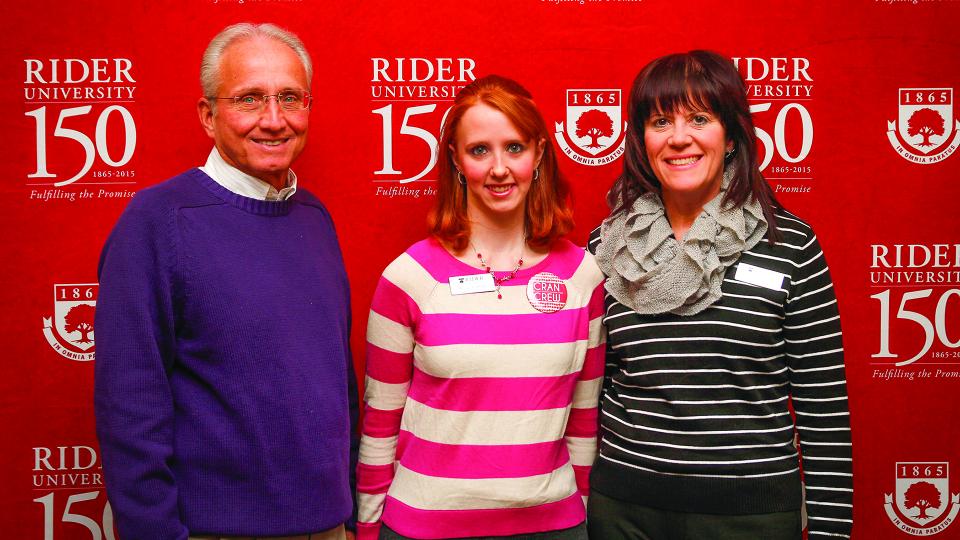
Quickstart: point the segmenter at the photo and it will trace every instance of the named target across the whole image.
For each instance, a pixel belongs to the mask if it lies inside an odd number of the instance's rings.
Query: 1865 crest
[[[949,489],[949,462],[897,462],[895,474],[896,482],[894,494],[885,494],[885,509],[890,520],[899,528],[906,533],[918,536],[930,536],[943,531],[954,521],[960,508],[960,494],[956,493],[951,495]]]
[[[555,138],[562,151],[571,159],[582,164],[596,166],[613,162],[624,153],[624,135],[627,125],[621,118],[621,89],[568,89],[566,103],[566,120],[555,124]]]
[[[50,346],[65,358],[78,361],[89,361],[95,358],[94,325],[94,314],[98,291],[98,283],[85,283],[81,284],[54,284],[54,316],[43,318],[43,332]]]
[[[898,120],[888,122],[888,140],[894,148],[903,158],[915,163],[928,164],[940,162],[950,156],[960,144],[960,121],[954,120],[953,107],[953,88],[900,88],[899,94]]]

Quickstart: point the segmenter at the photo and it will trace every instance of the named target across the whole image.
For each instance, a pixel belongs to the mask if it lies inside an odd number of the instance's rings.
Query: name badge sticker
[[[557,276],[549,272],[540,272],[531,278],[527,285],[526,292],[528,300],[532,307],[543,313],[552,313],[558,311],[564,307],[567,301],[567,288],[564,282]]]
[[[785,274],[740,262],[738,266],[734,279],[743,282],[774,290],[781,290],[785,276]]]
[[[457,276],[453,276],[449,278],[449,283],[451,295],[460,295],[495,291],[496,289],[492,274],[487,273],[476,274]]]

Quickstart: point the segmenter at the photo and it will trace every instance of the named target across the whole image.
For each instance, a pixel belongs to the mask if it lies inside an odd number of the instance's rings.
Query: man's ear
[[[208,136],[212,139],[214,136],[214,121],[213,123],[214,109],[212,103],[205,97],[198,99],[197,108],[200,122]]]

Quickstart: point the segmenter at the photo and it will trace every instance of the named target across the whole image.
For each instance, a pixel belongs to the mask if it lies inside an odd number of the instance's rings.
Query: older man
[[[185,540],[189,538],[291,538],[317,540],[345,538],[344,523],[352,517],[352,448],[357,396],[349,348],[350,316],[348,282],[330,215],[317,199],[300,187],[290,165],[304,149],[309,124],[311,63],[299,38],[273,25],[238,24],[225,29],[212,40],[203,57],[201,80],[205,96],[198,103],[200,121],[215,145],[203,167],[192,169],[137,194],[119,220],[102,251],[96,325],[98,353],[96,369],[95,410],[107,489],[120,537],[126,540]]]

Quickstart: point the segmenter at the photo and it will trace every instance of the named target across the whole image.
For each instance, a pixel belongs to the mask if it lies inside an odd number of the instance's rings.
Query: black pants
[[[580,525],[570,528],[561,530],[538,533],[523,534],[510,536],[490,536],[465,538],[457,540],[495,540],[499,539],[520,540],[587,540],[588,537],[586,525],[582,523]],[[395,532],[385,525],[382,525],[378,540],[415,540],[408,537],[403,536]]]
[[[608,497],[591,490],[588,505],[588,527],[590,540],[802,540],[800,510],[763,514],[739,515],[719,515],[676,512],[647,507]]]

